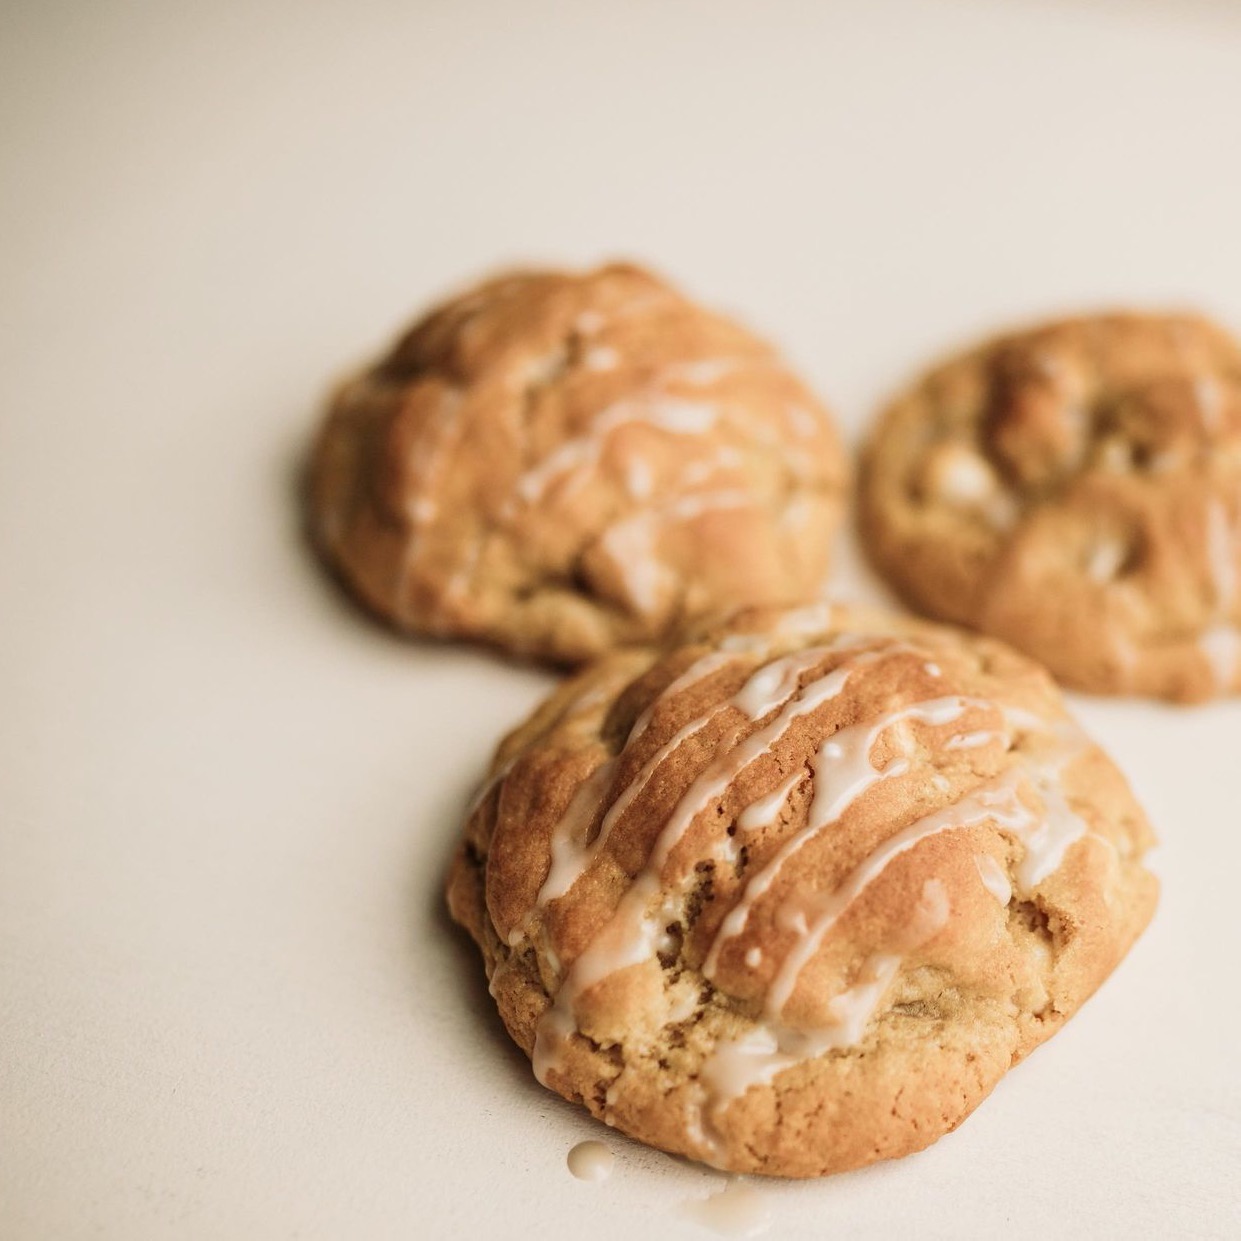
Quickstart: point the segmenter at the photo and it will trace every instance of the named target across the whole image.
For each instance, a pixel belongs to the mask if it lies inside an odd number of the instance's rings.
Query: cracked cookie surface
[[[1067,320],[1004,336],[934,368],[882,414],[863,457],[858,499],[863,537],[872,560],[910,604],[928,614],[999,636],[1043,662],[1067,685],[1095,692],[1132,693],[1190,702],[1241,689],[1241,347],[1210,321],[1188,315],[1111,314]]]
[[[878,613],[817,605],[791,611],[756,609],[704,628],[663,653],[614,652],[568,682],[503,742],[472,810],[448,880],[449,909],[479,944],[500,1015],[543,1083],[638,1140],[727,1170],[786,1176],[820,1176],[921,1149],[962,1122],[1009,1068],[1059,1028],[1108,975],[1152,916],[1158,885],[1140,860],[1154,838],[1121,773],[1069,718],[1047,673],[1000,643]]]
[[[582,275],[530,271],[497,277],[441,305],[408,331],[384,358],[337,392],[313,454],[309,503],[315,542],[355,594],[383,618],[408,631],[483,640],[531,657],[573,664],[614,647],[657,640],[694,615],[743,604],[811,598],[822,583],[847,484],[848,464],[829,414],[768,346],[735,323],[702,309],[639,267],[616,263]]]

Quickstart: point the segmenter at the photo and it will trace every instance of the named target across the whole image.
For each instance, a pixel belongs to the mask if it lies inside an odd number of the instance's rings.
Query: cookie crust
[[[1220,328],[1198,316],[1120,313],[1070,319],[1002,336],[933,369],[883,412],[864,452],[859,487],[859,515],[864,542],[875,564],[913,608],[1002,638],[1045,663],[1064,684],[1093,692],[1146,695],[1187,702],[1241,690],[1241,346]]]
[[[1119,770],[1070,720],[1047,673],[999,643],[881,614],[818,605],[794,611],[750,610],[663,653],[617,652],[568,682],[501,745],[447,880],[450,911],[479,944],[501,1017],[544,1084],[645,1143],[737,1172],[809,1178],[920,1150],[961,1123],[1008,1069],[1061,1027],[1117,964],[1152,915],[1158,884],[1140,861],[1153,835]]]
[[[702,309],[654,276],[632,265],[614,264],[587,273],[517,272],[492,279],[439,306],[409,330],[388,354],[337,392],[315,448],[310,473],[310,518],[315,542],[354,594],[379,615],[406,632],[482,640],[521,655],[572,665],[617,646],[659,640],[690,617],[739,604],[781,602],[813,596],[822,581],[847,486],[849,466],[828,412],[767,344],[731,321]]]

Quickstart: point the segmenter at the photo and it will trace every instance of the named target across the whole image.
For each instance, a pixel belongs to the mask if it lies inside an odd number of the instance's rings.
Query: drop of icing
[[[569,1152],[566,1160],[569,1171],[579,1180],[594,1182],[599,1182],[607,1179],[613,1170],[614,1158],[612,1151],[602,1142],[595,1140],[588,1140],[575,1145]]]
[[[771,1219],[766,1198],[751,1185],[741,1180],[730,1179],[723,1188],[706,1199],[689,1201],[683,1204],[682,1210],[685,1215],[720,1235],[738,1237],[752,1237],[760,1235],[770,1227]]]

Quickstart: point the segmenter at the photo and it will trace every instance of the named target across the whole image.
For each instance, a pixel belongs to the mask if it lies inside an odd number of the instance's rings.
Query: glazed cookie
[[[572,664],[617,646],[657,640],[689,617],[739,603],[781,602],[814,596],[821,585],[847,482],[847,462],[830,416],[770,347],[736,324],[704,310],[637,266],[613,265],[585,274],[521,273],[502,276],[444,304],[413,327],[378,363],[342,388],[333,402],[312,460],[311,515],[316,542],[355,593],[380,615],[407,631],[486,640],[521,654]]]
[[[875,563],[913,607],[1003,638],[1045,663],[1066,684],[1091,691],[1144,694],[1191,702],[1241,688],[1241,591],[1241,347],[1211,322],[1191,316],[1116,314],[1065,321],[999,338],[932,370],[884,413],[864,455],[859,502],[863,536]]]
[[[752,610],[661,655],[617,652],[567,684],[505,741],[472,812],[448,882],[449,908],[479,944],[502,1019],[543,1083],[638,1140],[732,1171],[803,1177],[831,1173],[919,1150],[960,1124],[1009,1068],[1057,1030],[1110,973],[1151,917],[1158,885],[1140,861],[1153,836],[1121,773],[1069,718],[1047,673],[1000,644],[915,622],[819,605],[791,612]]]

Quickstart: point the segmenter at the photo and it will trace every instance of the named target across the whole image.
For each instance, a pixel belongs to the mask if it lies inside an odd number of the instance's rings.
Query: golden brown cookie
[[[825,409],[767,345],[728,319],[709,313],[638,267],[616,264],[584,274],[522,272],[493,279],[435,309],[404,335],[384,358],[337,393],[313,456],[311,522],[319,547],[359,598],[402,630],[485,640],[525,655],[575,663],[614,647],[657,640],[688,618],[720,607],[803,599],[818,593],[849,474],[840,441]]]
[[[1158,884],[1140,861],[1153,836],[1121,773],[1066,715],[1057,689],[1042,669],[998,643],[899,618],[817,605],[795,611],[751,610],[662,654],[614,653],[563,686],[499,748],[491,779],[475,803],[447,885],[451,911],[479,943],[501,1017],[545,1084],[636,1139],[731,1171],[802,1177],[831,1173],[919,1150],[960,1124],[1011,1066],[1061,1027],[1117,964],[1152,915]]]
[[[1210,321],[1189,315],[1114,314],[1068,320],[998,338],[931,371],[883,414],[864,454],[859,500],[863,538],[875,563],[913,607],[1000,637],[1044,662],[1065,684],[1097,692],[1145,694],[1189,702],[1241,689],[1241,569],[1241,346]]]

